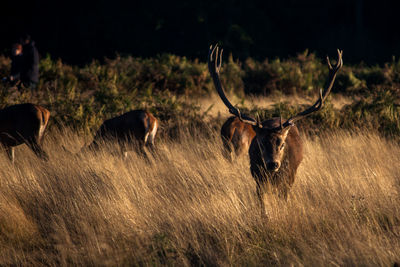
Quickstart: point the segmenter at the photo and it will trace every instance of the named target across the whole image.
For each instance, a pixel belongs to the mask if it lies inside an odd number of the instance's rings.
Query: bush
[[[189,129],[194,126],[203,128],[209,133],[207,129],[219,127],[218,121],[211,125],[204,121],[199,107],[186,100],[196,97],[206,96],[215,91],[206,63],[173,55],[166,54],[153,58],[117,57],[113,59],[107,59],[102,63],[95,61],[83,67],[71,66],[47,56],[40,62],[40,82],[36,91],[32,93],[25,88],[12,86],[4,83],[0,84],[0,106],[3,107],[17,103],[30,102],[38,103],[50,109],[54,126],[67,125],[87,133],[95,131],[104,120],[116,116],[133,109],[148,109],[163,121],[165,134],[169,136],[178,136],[181,129]],[[299,127],[306,131],[339,127],[361,127],[369,125],[389,134],[400,135],[398,107],[400,76],[400,61],[393,61],[382,66],[369,67],[362,64],[354,66],[345,65],[338,73],[333,93],[338,92],[348,96],[354,96],[356,102],[340,111],[334,109],[328,100],[323,110],[305,119],[307,123],[299,123]],[[227,92],[243,97],[247,94],[263,95],[274,94],[288,94],[313,95],[317,89],[323,87],[327,79],[328,67],[312,53],[305,52],[286,60],[275,59],[259,62],[249,58],[242,64],[229,55],[221,70],[221,80]],[[267,110],[257,111],[262,119],[281,115],[287,118],[306,107],[293,107],[285,103],[280,103]],[[0,55],[0,74],[7,76],[10,70],[10,59]],[[255,116],[256,109],[247,111]]]
[[[267,95],[272,93],[279,92],[286,94],[293,94],[302,93],[307,94],[310,92],[314,92],[314,89],[323,86],[327,72],[327,70],[319,60],[315,56],[315,54],[311,54],[306,51],[304,53],[300,54],[295,58],[284,61],[277,59],[271,61],[267,60],[261,63],[259,63],[251,59],[246,60],[244,70],[245,68],[245,75],[244,82],[246,86],[246,93]]]

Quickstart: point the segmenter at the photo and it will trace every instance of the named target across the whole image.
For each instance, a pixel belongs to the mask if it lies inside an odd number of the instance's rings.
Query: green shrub
[[[338,92],[345,94],[353,94],[358,92],[367,88],[366,82],[363,80],[358,79],[355,75],[354,76],[353,69],[350,67],[344,66],[339,72],[336,79],[335,84],[335,91]]]
[[[47,56],[40,61],[40,82],[36,91],[32,92],[26,88],[0,83],[0,107],[26,102],[38,103],[48,108],[51,112],[53,126],[67,125],[88,133],[95,131],[104,120],[116,116],[133,109],[150,109],[162,122],[163,134],[171,137],[179,136],[182,131],[189,131],[194,127],[201,127],[206,134],[211,134],[210,129],[220,128],[220,117],[211,123],[206,122],[199,106],[193,105],[188,99],[201,96],[206,96],[215,91],[212,80],[208,73],[207,63],[167,54],[151,58],[117,57],[113,59],[107,59],[102,63],[95,61],[83,67],[71,66]],[[400,135],[399,121],[400,77],[400,61],[393,60],[382,67],[377,66],[369,67],[362,64],[353,66],[346,65],[339,71],[333,91],[354,97],[356,101],[342,110],[335,110],[328,100],[323,110],[313,114],[297,124],[303,131],[319,131],[315,129],[333,129],[338,127],[347,128],[371,126],[389,135]],[[249,58],[243,63],[233,60],[232,54],[225,58],[221,72],[221,80],[227,92],[244,98],[245,94],[266,95],[275,93],[282,94],[314,95],[317,89],[323,87],[327,79],[328,67],[312,53],[305,52],[286,60],[275,59],[259,62]],[[287,118],[307,107],[303,106],[292,106],[286,103],[278,103],[268,110],[248,109],[242,107],[243,111],[262,118],[281,116]],[[10,71],[10,59],[0,55],[0,74],[7,76]]]
[[[314,54],[306,52],[300,54],[295,58],[283,61],[279,59],[275,59],[271,61],[267,60],[261,63],[259,63],[251,59],[246,60],[244,69],[245,71],[245,75],[244,79],[246,88],[246,93],[267,95],[272,93],[279,92],[286,94],[307,94],[310,92],[314,92],[315,88],[322,87],[326,78],[327,73],[327,69]]]

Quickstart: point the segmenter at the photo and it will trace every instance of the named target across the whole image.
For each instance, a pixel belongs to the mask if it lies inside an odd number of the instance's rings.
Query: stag
[[[8,156],[14,164],[14,147],[25,143],[40,159],[48,160],[48,155],[41,147],[43,136],[49,120],[50,114],[48,110],[41,106],[29,103],[21,104],[10,106],[0,110],[0,143],[4,146]]]
[[[281,117],[275,117],[261,122],[241,113],[239,109],[233,106],[227,98],[224,92],[220,79],[220,71],[222,63],[222,48],[219,53],[218,45],[214,47],[210,46],[208,57],[208,68],[216,89],[222,101],[228,108],[230,113],[234,115],[230,128],[237,132],[238,136],[243,139],[240,135],[244,135],[253,136],[253,130],[255,134],[250,143],[248,152],[250,159],[250,171],[257,184],[257,192],[263,208],[263,195],[272,189],[285,199],[287,198],[288,191],[294,182],[297,169],[303,158],[303,144],[299,134],[298,128],[295,126],[295,122],[314,112],[319,111],[322,107],[333,86],[338,70],[343,66],[342,55],[342,51],[338,50],[338,57],[336,65],[332,66],[327,56],[327,64],[329,68],[329,76],[324,90],[319,90],[319,98],[314,104],[303,111],[284,121]],[[242,124],[249,125],[243,128]],[[239,121],[240,123],[232,124]]]
[[[133,149],[145,156],[144,147],[148,147],[152,152],[154,149],[154,140],[159,124],[157,120],[150,112],[143,110],[133,110],[116,117],[104,121],[103,123],[97,131],[92,142],[86,147],[84,149],[96,150],[99,149],[101,142],[105,140],[114,140],[118,142],[122,153],[125,158],[127,155],[127,151]]]

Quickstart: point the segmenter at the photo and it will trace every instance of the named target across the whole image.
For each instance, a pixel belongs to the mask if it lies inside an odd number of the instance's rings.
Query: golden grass
[[[76,151],[84,140],[70,131],[48,135],[44,146],[51,156],[50,162],[42,162],[35,158],[30,151],[22,147],[16,150],[16,164],[12,166],[3,154],[0,158],[0,264],[45,265],[223,265],[346,265],[389,266],[400,259],[400,146],[371,133],[362,134],[338,132],[323,138],[304,137],[305,155],[287,203],[272,195],[267,197],[268,221],[261,219],[254,183],[250,174],[247,156],[231,163],[222,156],[219,134],[210,139],[188,136],[182,141],[158,140],[158,155],[150,163],[131,152],[126,160],[112,154],[113,144],[98,153],[85,153],[79,157],[68,154],[61,149],[61,143]]]

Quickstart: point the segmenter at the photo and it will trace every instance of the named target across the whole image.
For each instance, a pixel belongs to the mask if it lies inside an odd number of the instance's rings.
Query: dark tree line
[[[292,0],[274,1],[258,0],[194,1],[160,0],[132,1],[110,0],[86,1],[81,0],[59,1],[44,0],[40,1],[22,0],[18,2],[7,0],[1,3],[0,52],[6,53],[13,41],[23,32],[29,32],[36,41],[41,54],[49,53],[54,57],[60,57],[69,63],[84,63],[96,58],[113,57],[116,53],[147,57],[163,53],[171,53],[204,59],[209,45],[218,41],[228,50],[241,59],[250,56],[261,60],[267,57],[286,57],[308,49],[322,56],[328,53],[334,53],[334,49],[338,47],[344,50],[346,61],[355,62],[364,61],[372,64],[390,61],[393,55],[400,55],[400,36],[397,32],[399,4],[394,1],[384,0],[341,0],[331,1],[309,0],[300,1]]]

